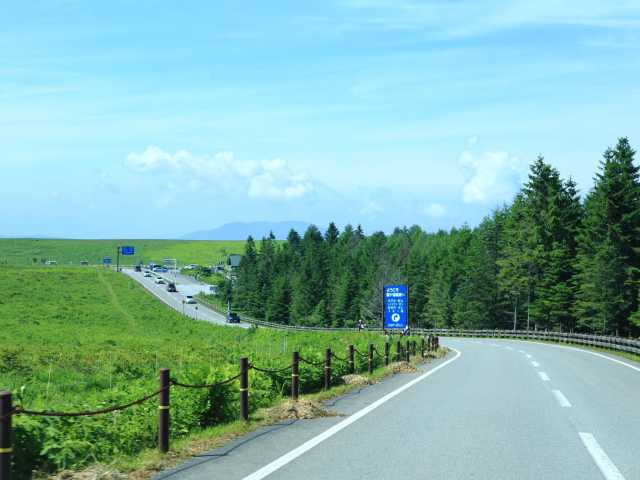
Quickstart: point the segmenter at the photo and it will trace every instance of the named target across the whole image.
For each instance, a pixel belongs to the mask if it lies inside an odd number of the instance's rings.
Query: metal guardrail
[[[540,331],[508,330],[474,330],[452,329],[413,329],[412,333],[422,335],[430,333],[440,336],[448,336],[478,338],[507,338],[527,340],[548,341],[559,343],[581,345],[604,348],[636,354],[640,356],[640,339],[627,338],[612,336],[557,332]]]

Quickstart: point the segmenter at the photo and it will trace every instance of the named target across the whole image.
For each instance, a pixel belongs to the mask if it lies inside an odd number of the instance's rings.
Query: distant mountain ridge
[[[286,239],[288,234],[292,228],[302,235],[306,229],[310,226],[310,223],[299,221],[288,221],[274,222],[258,221],[256,222],[236,222],[228,223],[210,230],[202,230],[189,233],[183,236],[182,239],[189,240],[245,240],[250,235],[255,239],[260,239],[264,236],[269,235],[272,231],[276,238],[281,240]]]

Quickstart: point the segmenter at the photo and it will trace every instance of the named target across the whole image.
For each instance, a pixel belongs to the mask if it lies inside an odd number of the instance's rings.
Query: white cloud
[[[468,178],[463,187],[462,196],[465,203],[493,204],[511,200],[520,187],[525,167],[519,159],[503,151],[490,151],[477,155],[469,150],[465,150],[460,157],[459,163],[468,174]]]
[[[194,192],[213,180],[220,187],[236,189],[240,185],[249,197],[256,198],[289,199],[301,197],[314,190],[314,183],[303,173],[293,171],[283,159],[277,158],[260,162],[236,160],[232,152],[225,151],[210,155],[197,155],[185,150],[179,150],[174,153],[166,151],[156,146],[150,146],[140,153],[130,153],[126,159],[127,166],[134,172],[140,173],[171,174],[174,180],[176,176],[183,177],[177,185],[184,185],[188,189]]]
[[[446,206],[439,203],[431,203],[424,209],[424,213],[428,216],[432,218],[440,218],[445,215],[447,211]]]

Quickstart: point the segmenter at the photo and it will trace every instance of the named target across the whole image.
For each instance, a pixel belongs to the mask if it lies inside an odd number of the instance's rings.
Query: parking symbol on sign
[[[400,321],[400,315],[398,313],[394,313],[392,316],[392,320],[393,322],[397,322]]]

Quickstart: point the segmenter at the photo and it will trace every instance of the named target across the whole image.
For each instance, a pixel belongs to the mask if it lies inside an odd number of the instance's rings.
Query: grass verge
[[[279,406],[286,406],[292,401],[287,397],[282,397],[275,407],[263,408],[251,415],[249,422],[237,421],[196,431],[184,437],[172,441],[170,451],[163,455],[155,449],[145,449],[136,455],[119,457],[107,464],[95,464],[79,471],[64,470],[48,478],[52,480],[147,480],[161,471],[172,468],[189,459],[202,453],[219,448],[234,440],[265,426],[273,425],[285,419]],[[301,396],[299,401],[315,408],[322,408],[323,403],[340,397],[364,386],[361,382],[341,383],[329,389]],[[386,367],[378,367],[371,375],[363,374],[355,374],[367,378],[369,384],[377,383],[392,375],[399,374],[396,366],[407,362],[397,362]],[[446,356],[449,350],[442,346],[437,352],[428,354],[424,360],[417,356],[411,359],[410,365],[414,367]],[[332,417],[336,413],[324,410]]]

